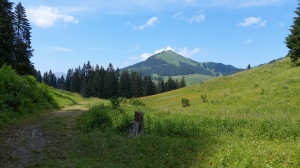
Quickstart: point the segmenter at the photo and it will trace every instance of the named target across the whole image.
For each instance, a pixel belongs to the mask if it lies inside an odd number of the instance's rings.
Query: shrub
[[[25,76],[20,76],[16,74],[12,67],[7,65],[3,65],[0,70],[0,99],[1,97],[0,106],[0,111],[6,113],[0,116],[0,122],[5,123],[9,123],[10,119],[19,117],[29,113],[33,113],[46,108],[57,108],[58,106],[54,100],[48,86],[44,84],[37,83],[35,77],[27,75]]]
[[[182,98],[181,102],[183,107],[185,107],[190,106],[189,99],[183,98]]]
[[[207,97],[206,99],[206,95],[201,95],[201,98],[203,102],[204,103],[208,102]]]
[[[114,110],[118,109],[120,106],[120,102],[121,104],[122,99],[116,97],[112,97],[110,100],[111,105],[113,109]]]
[[[132,98],[131,98],[129,102],[129,104],[136,106],[145,106],[145,103],[142,101],[138,99]]]
[[[85,131],[90,131],[96,128],[101,128],[99,129],[107,128],[112,126],[112,120],[110,114],[110,112],[113,110],[108,106],[103,105],[105,104],[99,104],[101,105],[94,106],[88,111],[80,123],[81,126],[79,127]]]

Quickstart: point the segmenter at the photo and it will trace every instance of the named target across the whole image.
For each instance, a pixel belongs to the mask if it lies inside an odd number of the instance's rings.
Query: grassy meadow
[[[112,108],[109,100],[103,100],[95,98],[83,99],[77,94],[54,90],[52,94],[59,107],[67,109],[75,106],[85,111],[77,120],[77,128],[73,130],[73,136],[69,136],[71,132],[64,132],[61,127],[67,125],[68,120],[62,121],[57,118],[53,125],[49,125],[46,129],[59,137],[63,137],[67,139],[57,143],[55,149],[46,149],[49,156],[38,166],[42,167],[185,167],[300,167],[300,75],[300,67],[291,63],[289,57],[274,63],[243,71],[230,76],[214,78],[203,83],[164,93],[132,100],[121,99],[120,107]],[[128,138],[128,123],[132,120],[136,110],[144,111],[145,133],[139,138]],[[191,106],[183,107],[181,102],[182,98],[188,99]],[[131,102],[144,102],[145,106],[141,104]]]
[[[129,100],[123,101],[118,109],[114,110],[109,106],[109,101],[95,99],[85,100],[84,105],[90,108],[78,120],[77,139],[69,141],[72,147],[65,152],[66,159],[51,159],[43,166],[70,167],[300,167],[300,99],[299,95],[300,87],[299,67],[294,66],[287,58],[271,64],[247,70],[231,76],[215,78],[201,84],[194,85],[170,92],[138,99],[146,104],[146,106],[137,106],[130,104]],[[128,122],[133,119],[135,110],[143,110],[145,117],[145,133],[139,138],[128,138],[127,133]],[[187,107],[183,107],[181,103],[182,98],[187,98],[191,104]]]

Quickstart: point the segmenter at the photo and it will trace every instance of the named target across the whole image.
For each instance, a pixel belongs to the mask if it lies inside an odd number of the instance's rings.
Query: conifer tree
[[[65,89],[68,91],[71,91],[72,87],[72,83],[73,73],[73,69],[69,69],[67,73],[65,85]]]
[[[120,97],[124,97],[129,98],[130,96],[129,90],[130,88],[130,78],[129,74],[127,70],[124,70],[121,74],[119,82],[119,95]]]
[[[41,73],[40,71],[37,71],[37,82],[41,82],[40,83],[42,82],[42,78]]]
[[[286,37],[286,42],[285,40],[286,45],[289,49],[288,55],[290,56],[292,62],[293,62],[297,63],[300,57],[300,2],[299,4],[298,2],[298,6],[294,12],[296,15],[297,16],[293,18],[294,20],[290,30],[291,34]],[[299,2],[299,0],[297,1]]]
[[[155,90],[155,84],[153,83],[150,75],[146,75],[143,80],[143,95],[146,96],[155,94],[156,90],[155,92],[156,88]]]
[[[57,88],[61,90],[65,90],[65,79],[63,75],[61,77],[57,79]]]
[[[117,81],[114,69],[112,64],[110,63],[105,74],[104,81],[104,98],[118,97],[116,96],[118,96],[118,92]]]
[[[103,86],[101,86],[101,82],[100,71],[98,70],[95,75],[93,79],[92,86],[90,87],[92,87],[91,91],[92,89],[92,93],[91,95],[95,97],[101,98],[102,92],[101,94],[101,89],[99,89]]]
[[[80,91],[80,69],[81,69],[79,65],[79,68],[76,68],[73,74],[72,79],[72,85],[71,90],[72,92],[76,92],[79,93]]]
[[[8,0],[0,0],[0,67],[5,64],[5,63],[9,65],[13,65],[15,60],[14,57],[13,50],[14,50],[13,46],[14,36],[14,29],[13,25],[14,15],[12,11],[13,2],[8,2]]]
[[[185,77],[183,76],[180,82],[180,84],[179,88],[182,88],[186,86],[185,79]]]
[[[49,78],[47,70],[45,73],[44,71],[43,79],[43,83],[47,84],[48,86],[49,84]]]
[[[142,80],[142,76],[141,72],[138,72],[132,71],[130,77],[130,91],[131,95],[129,96],[134,97],[141,97],[143,94]]]
[[[14,66],[13,66],[17,73],[21,75],[29,74],[33,74],[34,67],[30,60],[30,59],[33,55],[33,50],[31,46],[31,39],[30,41],[31,35],[31,27],[28,21],[26,14],[25,9],[20,2],[16,5],[15,10],[14,28],[15,32],[14,49],[14,53],[15,57]]]

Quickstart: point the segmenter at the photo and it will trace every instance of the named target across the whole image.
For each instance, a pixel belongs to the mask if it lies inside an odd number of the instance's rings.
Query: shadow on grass
[[[74,106],[76,104],[78,103],[74,100],[69,97],[71,96],[65,96],[65,95],[54,92],[53,93],[54,95],[61,98],[70,100]],[[66,94],[63,92],[62,92],[62,93]]]

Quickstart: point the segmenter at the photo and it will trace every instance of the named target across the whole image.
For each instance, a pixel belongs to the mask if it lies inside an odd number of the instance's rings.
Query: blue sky
[[[110,62],[116,68],[122,68],[139,62],[158,52],[171,49],[184,56],[199,62],[214,62],[232,65],[238,68],[246,68],[248,64],[255,66],[285,56],[288,51],[284,42],[290,27],[293,22],[294,12],[297,6],[297,0],[165,0],[78,0],[22,0],[21,4],[25,7],[32,29],[32,46],[35,51],[31,60],[34,64],[36,69],[41,71],[66,72],[70,68],[81,66],[89,60],[93,66],[97,64],[106,68]],[[10,2],[19,3],[14,0]]]

